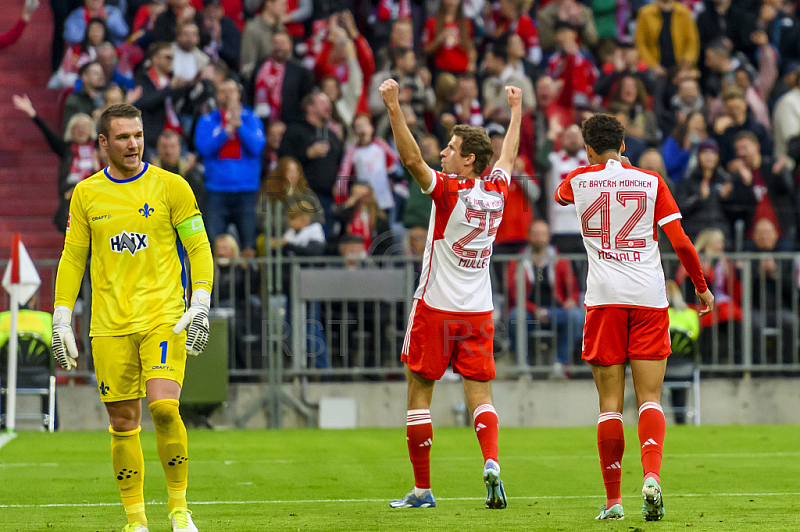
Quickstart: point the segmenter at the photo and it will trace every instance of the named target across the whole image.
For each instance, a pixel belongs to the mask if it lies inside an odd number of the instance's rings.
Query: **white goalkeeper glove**
[[[187,338],[185,348],[188,355],[196,356],[203,352],[207,345],[209,338],[209,322],[208,317],[210,305],[210,293],[204,289],[194,289],[192,296],[191,304],[172,331],[177,334],[188,327]]]
[[[51,345],[52,351],[54,357],[64,369],[71,370],[77,366],[78,351],[73,330],[71,324],[72,310],[64,306],[59,306],[54,309],[53,320],[53,328]]]

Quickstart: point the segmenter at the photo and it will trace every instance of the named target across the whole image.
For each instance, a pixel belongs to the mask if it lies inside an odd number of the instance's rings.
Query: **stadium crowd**
[[[522,138],[508,201],[495,243],[495,253],[522,253],[494,286],[513,297],[516,263],[525,268],[528,318],[572,330],[583,325],[580,307],[581,276],[556,254],[584,252],[575,210],[555,204],[553,191],[572,169],[588,163],[579,125],[595,112],[611,113],[626,126],[625,154],[633,164],[660,174],[668,182],[683,214],[683,225],[700,253],[721,309],[701,324],[741,322],[740,265],[719,257],[724,250],[797,251],[800,244],[798,185],[800,150],[800,25],[794,0],[591,0],[371,0],[52,0],[55,29],[50,87],[61,91],[62,117],[58,133],[36,115],[35,102],[15,96],[15,105],[34,120],[60,158],[58,173],[59,209],[53,221],[64,231],[72,187],[105,165],[93,123],[109,105],[128,101],[143,110],[147,160],[185,177],[197,196],[214,248],[226,258],[263,256],[273,250],[289,256],[346,255],[352,259],[397,254],[422,255],[432,205],[399,162],[378,88],[390,76],[398,81],[405,117],[428,165],[439,169],[439,153],[456,123],[486,127],[498,157],[509,116],[504,85],[523,89]],[[799,318],[790,309],[798,286],[791,265],[764,258],[754,265],[753,301],[762,324],[791,324]],[[558,363],[567,364],[578,337],[559,330]],[[267,217],[270,207],[280,204],[285,217],[277,230]],[[672,274],[687,287],[684,271]],[[30,17],[30,1],[22,18]]]

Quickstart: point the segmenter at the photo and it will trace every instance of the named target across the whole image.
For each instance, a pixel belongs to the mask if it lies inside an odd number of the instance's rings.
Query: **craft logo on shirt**
[[[110,238],[110,242],[111,250],[117,253],[124,253],[127,249],[133,257],[136,252],[149,247],[147,234],[123,231],[123,232]]]

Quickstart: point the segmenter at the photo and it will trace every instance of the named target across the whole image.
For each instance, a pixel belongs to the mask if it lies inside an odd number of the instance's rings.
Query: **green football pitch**
[[[641,469],[635,428],[626,429],[627,452],[623,464],[622,488],[626,518],[622,521],[601,522],[593,520],[604,499],[594,428],[538,429],[500,428],[500,461],[508,498],[507,510],[483,509],[482,461],[477,441],[471,428],[435,428],[432,455],[432,482],[438,506],[434,509],[389,509],[388,500],[402,496],[414,485],[403,429],[239,431],[190,431],[190,505],[200,532],[295,530],[389,531],[544,530],[579,531],[774,530],[800,530],[800,437],[798,426],[710,426],[702,427],[668,427],[662,475],[666,515],[661,523],[644,523],[641,514]],[[126,522],[111,472],[108,433],[23,433],[0,449],[0,531],[119,531]],[[145,490],[151,532],[170,530],[166,517],[166,488],[152,432],[142,432],[147,472]]]

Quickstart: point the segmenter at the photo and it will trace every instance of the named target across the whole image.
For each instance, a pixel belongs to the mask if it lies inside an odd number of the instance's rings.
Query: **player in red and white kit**
[[[707,286],[696,251],[681,227],[679,210],[663,179],[658,174],[633,167],[621,154],[624,150],[624,127],[610,115],[597,114],[583,124],[583,135],[590,165],[572,171],[556,190],[555,199],[563,205],[575,204],[589,263],[585,304],[587,312],[584,334],[583,357],[591,366],[599,397],[600,410],[597,435],[601,467],[607,495],[606,504],[597,519],[620,519],[624,517],[620,487],[624,441],[622,415],[626,363],[630,362],[639,412],[638,430],[644,474],[642,516],[649,521],[659,521],[664,514],[659,477],[665,431],[665,418],[659,402],[670,345],[665,280],[656,239],[656,224],[664,230],[681,262],[691,277],[698,296],[706,306],[699,314],[704,316],[713,309],[714,298]]]
[[[467,406],[473,416],[475,429],[484,458],[483,478],[487,488],[486,507],[499,509],[507,507],[498,461],[498,417],[492,404],[491,381],[495,376],[493,345],[492,297],[489,264],[494,238],[501,221],[507,197],[511,171],[518,152],[522,93],[518,87],[505,87],[512,115],[499,160],[486,178],[480,178],[493,154],[491,143],[483,128],[461,125],[455,127],[448,145],[441,153],[443,172],[434,171],[426,164],[401,112],[396,81],[389,79],[379,87],[389,115],[395,140],[402,162],[425,193],[431,196],[433,203],[420,283],[415,295],[401,356],[405,363],[408,383],[407,441],[415,479],[415,488],[403,498],[391,502],[392,508],[435,507],[430,484],[430,450],[433,436],[430,409],[435,381],[441,378],[449,363],[462,377]]]

